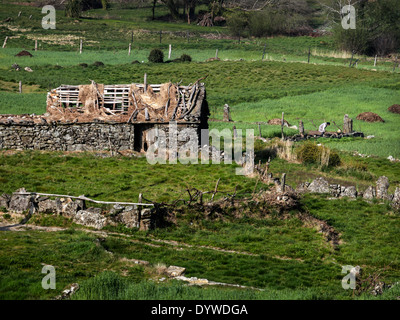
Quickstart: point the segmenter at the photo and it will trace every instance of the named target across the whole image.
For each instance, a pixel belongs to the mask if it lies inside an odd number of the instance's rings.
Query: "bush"
[[[149,62],[156,63],[163,63],[164,61],[164,56],[163,52],[159,49],[152,49],[150,53],[148,58]]]
[[[187,54],[182,54],[180,58],[181,61],[184,62],[191,62],[192,60],[191,56]]]
[[[100,61],[97,61],[93,63],[93,66],[100,67],[104,66],[104,63]]]
[[[320,165],[323,167],[334,167],[340,165],[341,161],[339,154],[336,152],[331,150],[327,147],[323,146],[318,146],[315,142],[305,141],[296,151],[297,159],[305,164],[315,164]]]
[[[233,13],[227,18],[227,22],[228,28],[230,32],[233,36],[238,36],[243,35],[244,32],[248,24],[247,16],[245,12],[238,11]]]

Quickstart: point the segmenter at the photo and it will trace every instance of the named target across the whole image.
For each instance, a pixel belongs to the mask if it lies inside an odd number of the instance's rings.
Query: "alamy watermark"
[[[200,164],[210,164],[210,152],[211,154],[211,164],[220,164],[222,159],[225,164],[232,164],[234,160],[243,167],[236,169],[236,175],[248,175],[254,172],[254,129],[246,129],[246,151],[244,157],[242,153],[243,143],[242,132],[241,128],[233,132],[227,128],[220,131],[216,129],[209,130],[205,129],[200,129],[200,141],[199,140],[198,129],[188,127],[183,129],[179,130],[176,122],[170,122],[168,128],[168,134],[161,128],[154,128],[149,130],[146,134],[146,142],[148,146],[146,153],[146,157],[149,164],[166,164],[168,159],[168,164],[177,164],[179,162],[183,164],[199,164],[199,152],[200,154]],[[222,137],[224,141],[224,149],[222,154],[219,148]],[[212,144],[209,143],[211,136]],[[199,141],[201,146],[199,149]]]
[[[50,289],[56,289],[56,274],[55,267],[50,265],[45,265],[42,269],[41,273],[45,274],[47,275],[43,277],[41,284],[43,289],[47,290]]]
[[[53,5],[45,5],[42,9],[42,14],[46,14],[42,19],[42,20],[41,24],[43,29],[56,29],[56,11]]]
[[[342,266],[342,272],[340,272],[347,275],[342,278],[341,285],[342,283],[342,288],[346,290],[351,289],[355,290],[356,286],[356,278],[360,271],[360,269],[358,266],[356,267],[349,265],[344,265],[346,266]]]
[[[352,29],[356,29],[356,11],[354,6],[350,5],[347,5],[342,7],[340,12],[343,17],[342,16],[341,24],[344,30]]]

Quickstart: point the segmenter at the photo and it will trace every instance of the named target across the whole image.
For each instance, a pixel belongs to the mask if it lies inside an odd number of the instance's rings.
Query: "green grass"
[[[273,99],[262,100],[254,103],[243,103],[235,105],[231,109],[232,119],[247,122],[266,121],[273,118],[280,118],[282,113],[285,112],[285,119],[292,125],[298,125],[300,120],[304,123],[305,130],[317,130],[312,123],[317,126],[321,123],[327,121],[331,122],[331,126],[326,130],[331,131],[336,131],[339,129],[333,124],[333,120],[343,130],[343,115],[348,114],[353,120],[353,129],[362,132],[366,135],[375,135],[374,139],[352,139],[348,138],[339,140],[329,139],[321,139],[317,141],[326,144],[332,148],[349,151],[357,151],[364,154],[386,157],[390,155],[400,158],[400,145],[397,138],[400,133],[398,126],[400,116],[389,112],[388,107],[400,101],[400,94],[398,90],[350,85],[319,92]],[[386,121],[383,123],[369,123],[356,119],[358,114],[370,111],[378,114]],[[280,126],[262,126],[262,133],[263,137],[279,136]],[[220,123],[211,123],[211,127],[220,127],[225,125]],[[289,134],[293,132],[289,128],[284,130]],[[258,133],[258,129],[254,131]]]
[[[107,201],[136,201],[140,192],[151,201],[168,201],[179,198],[187,187],[195,187],[201,190],[213,190],[217,180],[221,178],[219,186],[220,190],[233,191],[236,186],[239,194],[247,194],[253,191],[256,183],[255,179],[248,179],[243,176],[234,175],[237,165],[215,165],[211,164],[185,165],[179,163],[175,165],[164,164],[150,165],[145,157],[137,158],[120,157],[106,158],[99,157],[93,154],[71,155],[60,153],[42,153],[35,151],[33,152],[19,152],[8,156],[4,155],[0,157],[0,192],[10,193],[21,187],[25,187],[28,191],[76,195],[84,194],[89,197]]]

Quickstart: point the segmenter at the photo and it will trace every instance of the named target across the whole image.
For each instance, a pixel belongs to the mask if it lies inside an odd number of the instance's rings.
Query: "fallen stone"
[[[363,196],[364,199],[371,200],[375,198],[376,196],[376,188],[372,186],[370,186],[364,191]]]
[[[101,215],[101,209],[99,208],[89,208],[87,209],[78,211],[74,217],[73,216],[73,221],[78,224],[96,228],[97,229],[102,229],[106,224],[107,219]]]
[[[175,277],[182,276],[186,270],[185,268],[176,266],[170,266],[166,269],[165,273],[170,277]]]
[[[0,207],[8,209],[9,208],[9,204],[11,199],[11,196],[7,194],[2,194],[0,197]]]
[[[356,198],[357,196],[357,191],[355,186],[348,186],[350,187],[346,187],[343,193],[341,193],[341,196],[353,198]]]
[[[400,187],[396,187],[395,193],[394,193],[392,202],[392,206],[398,209],[400,209]]]
[[[380,176],[376,183],[376,198],[379,199],[388,200],[388,196],[389,180],[386,176]]]
[[[324,178],[320,177],[318,178],[316,178],[308,187],[308,191],[312,193],[329,193],[329,183]]]
[[[11,197],[9,204],[9,210],[14,212],[17,213],[23,213],[29,210],[31,206],[30,197],[29,195],[20,195],[14,194],[17,193],[22,193],[27,191],[23,188],[19,188]]]

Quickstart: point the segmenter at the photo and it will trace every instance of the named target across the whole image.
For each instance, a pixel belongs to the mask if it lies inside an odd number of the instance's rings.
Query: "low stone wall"
[[[32,122],[14,123],[10,122],[6,123],[0,123],[0,149],[12,149],[23,150],[30,149],[56,151],[75,151],[128,150],[145,151],[148,146],[146,142],[146,133],[153,128],[157,128],[164,131],[166,135],[167,145],[169,140],[169,123],[116,123],[95,121],[90,123],[48,123],[36,124]],[[189,128],[195,129],[200,142],[200,123],[178,123],[177,128],[177,135],[184,129]],[[178,146],[183,145],[186,141],[178,141]]]
[[[313,138],[317,138],[321,137],[328,138],[339,139],[347,137],[354,137],[352,138],[360,137],[364,137],[364,135],[362,132],[342,133],[337,133],[327,132],[325,133],[320,135],[314,134],[308,134],[300,135],[300,134],[288,137],[286,137],[286,140],[294,141],[298,141],[307,140]]]
[[[20,149],[18,150],[32,149],[56,151],[80,151],[107,150],[113,148],[120,150],[134,149],[134,126],[129,124],[117,123],[118,124],[106,123],[68,123],[66,124],[0,124],[0,149]]]
[[[397,187],[394,194],[388,194],[389,184],[389,180],[386,176],[381,176],[376,182],[376,186],[370,185],[366,190],[362,191],[357,190],[356,186],[347,186],[347,187],[336,184],[331,184],[325,179],[321,177],[317,178],[313,181],[311,183],[307,182],[302,183],[297,187],[295,191],[299,193],[304,193],[308,192],[313,193],[320,193],[329,194],[334,197],[342,197],[357,198],[359,197],[365,200],[370,200],[375,199],[386,200],[391,202],[393,207],[400,209],[400,187]]]

